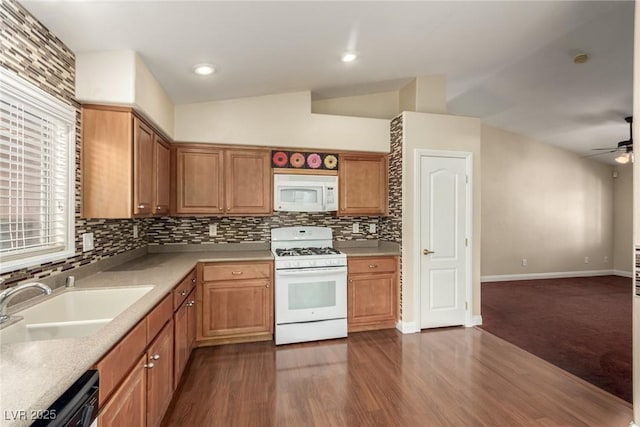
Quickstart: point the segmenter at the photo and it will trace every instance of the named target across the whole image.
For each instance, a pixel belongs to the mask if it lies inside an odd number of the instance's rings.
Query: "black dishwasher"
[[[55,427],[90,427],[97,416],[98,410],[98,400],[99,376],[97,370],[89,370],[82,375],[76,382],[45,411],[41,411],[38,418],[32,425],[38,427],[42,426]]]

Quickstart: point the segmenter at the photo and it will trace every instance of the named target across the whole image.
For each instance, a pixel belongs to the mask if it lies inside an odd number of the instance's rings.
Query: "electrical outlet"
[[[525,265],[526,267],[528,263],[526,258],[523,258],[522,260],[522,264],[523,268]]]
[[[369,233],[375,233],[377,228],[375,223],[371,223],[370,225],[369,223]]]
[[[133,238],[138,238],[139,236],[139,229],[137,224],[134,224],[133,227]]]
[[[214,237],[217,236],[217,224],[209,224],[209,235],[210,237]]]
[[[603,262],[606,263],[610,262],[609,261],[609,257],[608,256],[604,256]]]
[[[360,233],[360,224],[358,223],[354,223],[352,226],[352,231],[355,235],[356,234]]]
[[[92,232],[90,233],[83,233],[82,236],[82,251],[85,252],[89,251],[94,249],[94,236]]]
[[[589,257],[587,256],[585,257],[584,258],[584,263],[587,264],[589,263]]]

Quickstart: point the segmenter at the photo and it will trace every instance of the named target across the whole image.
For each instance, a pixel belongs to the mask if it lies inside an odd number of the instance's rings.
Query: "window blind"
[[[73,234],[73,193],[74,183],[72,178],[75,128],[75,111],[68,106],[16,77],[3,72],[0,88],[0,254],[3,272],[8,270],[68,256],[74,253]]]

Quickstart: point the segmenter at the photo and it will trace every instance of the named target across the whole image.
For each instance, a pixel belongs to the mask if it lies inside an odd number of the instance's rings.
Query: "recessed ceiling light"
[[[587,62],[589,58],[588,54],[584,53],[580,53],[576,55],[575,55],[573,61],[574,59],[574,63],[578,64],[582,64]]]
[[[357,57],[358,56],[354,53],[349,52],[344,54],[343,55],[341,59],[343,63],[344,62],[346,63],[354,61]]]
[[[193,72],[196,74],[204,76],[212,74],[215,72],[215,68],[213,65],[204,63],[202,64],[198,64],[193,67]]]

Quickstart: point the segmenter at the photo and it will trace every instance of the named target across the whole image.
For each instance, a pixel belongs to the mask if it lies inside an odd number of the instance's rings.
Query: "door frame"
[[[456,151],[425,149],[415,149],[414,172],[414,191],[413,198],[416,211],[420,213],[421,206],[420,201],[422,185],[421,180],[421,161],[423,157],[439,157],[460,158],[465,160],[465,172],[468,178],[466,189],[465,202],[467,206],[465,224],[468,244],[465,248],[466,263],[465,288],[465,300],[468,304],[465,314],[465,327],[473,326],[473,291],[472,287],[473,265],[473,153],[465,151]],[[413,257],[415,267],[414,272],[414,308],[416,324],[416,332],[420,332],[422,323],[421,300],[421,250],[420,246],[421,226],[421,215],[414,215],[413,228],[418,231],[418,237]]]

